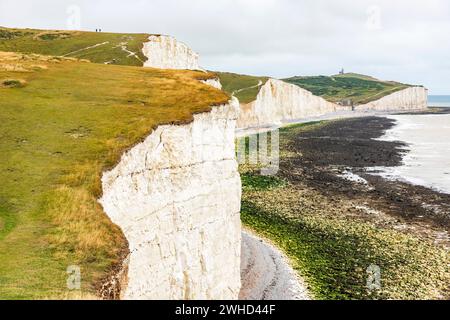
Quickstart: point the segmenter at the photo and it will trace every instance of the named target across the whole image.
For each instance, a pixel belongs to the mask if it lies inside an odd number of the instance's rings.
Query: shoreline
[[[450,108],[442,107],[429,107],[425,110],[420,109],[416,110],[399,112],[397,111],[339,111],[325,114],[321,116],[311,117],[287,121],[285,121],[269,126],[251,128],[237,129],[236,132],[236,137],[241,138],[256,134],[285,128],[290,126],[314,122],[349,119],[353,118],[374,117],[372,116],[380,117],[392,115],[405,115],[446,114],[450,114]]]
[[[342,271],[353,282],[358,282],[360,287],[354,292],[338,289],[351,285],[345,280],[340,280],[317,265],[308,255],[317,255],[314,259],[338,260],[345,265],[353,255],[364,261],[369,257],[353,250],[340,236],[333,242],[320,243],[313,236],[318,232],[332,238],[336,236],[335,225],[329,225],[325,218],[335,223],[343,234],[351,233],[356,238],[366,239],[370,244],[361,244],[360,250],[374,251],[379,263],[389,269],[390,287],[385,291],[365,298],[423,298],[440,299],[450,297],[450,289],[437,279],[449,278],[448,262],[450,214],[450,196],[427,188],[398,181],[390,181],[367,172],[366,168],[383,166],[390,167],[401,165],[403,158],[402,149],[406,145],[400,142],[373,140],[382,136],[384,132],[394,126],[394,121],[385,117],[367,117],[342,119],[311,124],[296,125],[280,129],[281,147],[280,172],[273,180],[270,188],[260,188],[258,178],[249,167],[241,169],[244,178],[243,215],[244,224],[273,241],[294,261],[294,268],[307,274],[305,281],[313,286],[313,294],[320,298],[329,298],[335,296],[343,298],[365,296],[363,287],[364,275],[352,275],[348,270]],[[397,259],[401,261],[411,259],[410,266],[402,266],[411,286],[405,288],[398,278],[402,278],[389,264]],[[415,263],[415,268],[427,268],[436,263],[435,271],[427,276],[433,280],[423,278],[423,284],[413,284],[422,276],[412,269]],[[286,239],[296,242],[300,248],[303,241],[312,241],[313,245],[294,252],[290,247],[282,246]],[[308,228],[314,228],[307,233],[298,235],[291,233]],[[329,273],[327,282],[316,279]],[[418,242],[413,246],[396,242]],[[384,248],[376,243],[388,241]],[[278,181],[285,181],[286,186],[280,187]],[[359,228],[368,228],[363,232],[355,232]],[[387,258],[395,252],[396,258]],[[338,254],[335,258],[329,250]],[[444,255],[444,260],[440,260],[439,255]],[[405,252],[410,256],[402,257]],[[302,229],[295,227],[300,224]]]
[[[323,193],[344,196],[354,199],[365,200],[376,202],[378,207],[394,216],[414,223],[429,224],[436,227],[450,228],[450,195],[422,186],[403,181],[386,179],[381,176],[374,175],[370,168],[378,168],[383,167],[394,168],[403,165],[404,149],[408,144],[398,141],[373,140],[381,137],[388,130],[395,126],[395,122],[391,119],[382,117],[367,117],[339,121],[328,123],[320,130],[303,134],[303,138],[290,145],[306,154],[307,160],[296,159],[292,162],[285,162],[282,171],[282,176],[287,179],[295,181],[298,177],[290,173],[297,167],[303,167],[313,178],[306,180],[310,186],[321,189]],[[339,176],[349,171],[367,182],[359,183]],[[424,208],[421,204],[426,204],[429,208]],[[450,238],[448,243],[450,247]]]

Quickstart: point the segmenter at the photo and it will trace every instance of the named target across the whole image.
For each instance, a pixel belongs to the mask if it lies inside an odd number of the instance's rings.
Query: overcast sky
[[[431,90],[431,94],[450,94],[450,1],[446,0],[226,0],[70,0],[0,0],[0,25],[10,27],[25,27],[55,29],[66,29],[73,26],[73,14],[79,7],[81,30],[92,30],[99,27],[104,31],[119,32],[139,32],[169,34],[188,44],[201,55],[201,65],[209,69],[259,75],[266,75],[280,78],[298,75],[329,75],[337,73],[343,66],[346,71],[368,74],[384,79],[425,85]]]

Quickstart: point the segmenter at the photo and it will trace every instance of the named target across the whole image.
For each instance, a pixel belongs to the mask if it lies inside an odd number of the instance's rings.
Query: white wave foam
[[[387,131],[385,135],[377,140],[390,141],[402,141],[408,144],[405,155],[403,159],[403,165],[398,167],[392,167],[372,168],[372,170],[379,170],[381,175],[389,179],[402,180],[413,184],[420,185],[438,190],[450,194],[450,115],[396,115],[387,117],[397,121],[397,125],[391,129]]]

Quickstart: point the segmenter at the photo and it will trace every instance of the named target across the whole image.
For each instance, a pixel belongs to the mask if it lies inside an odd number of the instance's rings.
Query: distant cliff
[[[343,108],[320,97],[314,95],[310,92],[296,85],[290,84],[280,80],[270,79],[261,87],[255,101],[245,104],[241,104],[241,112],[238,121],[238,128],[243,129],[269,126],[279,124],[286,121],[299,120],[305,118],[324,115],[328,113],[331,113]]]
[[[283,123],[331,114],[338,111],[352,111],[352,107],[339,105],[324,99],[296,85],[279,80],[271,79],[262,86],[254,101],[247,103],[241,103],[241,112],[237,124],[239,129],[248,129],[275,125],[279,125]],[[428,107],[428,96],[427,89],[423,87],[408,87],[408,88],[398,91],[366,104],[354,105],[354,111],[375,111],[386,112],[418,110],[424,109]]]
[[[415,110],[426,109],[428,106],[428,90],[423,87],[410,87],[396,92],[382,98],[378,100],[370,102],[366,104],[359,105],[355,107],[355,110],[363,111],[402,111]]]

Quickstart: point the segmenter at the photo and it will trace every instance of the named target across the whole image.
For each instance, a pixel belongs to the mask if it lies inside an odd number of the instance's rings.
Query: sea
[[[407,144],[402,166],[378,168],[383,176],[389,179],[401,180],[406,182],[431,188],[444,193],[450,193],[450,114],[431,114],[427,115],[395,115],[387,117],[396,121],[396,125],[392,128],[386,131],[385,135],[379,140],[390,141],[401,141]],[[450,96],[429,96],[429,106],[450,107]]]

